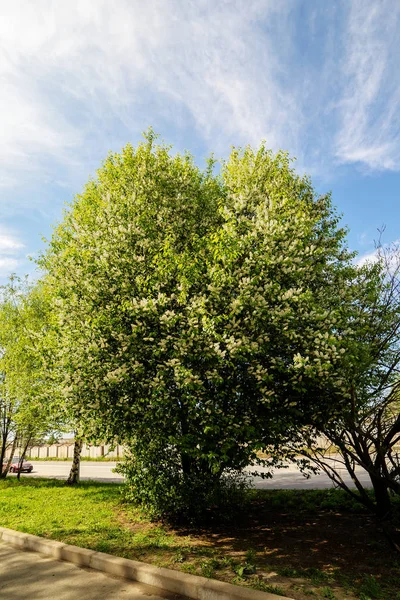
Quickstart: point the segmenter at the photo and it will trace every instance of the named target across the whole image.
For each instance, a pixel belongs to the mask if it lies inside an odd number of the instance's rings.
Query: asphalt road
[[[121,483],[124,479],[118,474],[112,472],[117,463],[113,462],[95,462],[89,461],[81,463],[80,475],[82,480],[93,480],[107,482],[116,482]],[[33,472],[29,474],[24,473],[23,476],[28,477],[38,477],[62,479],[67,479],[71,466],[71,461],[29,461],[34,467]],[[8,476],[14,476],[12,474]]]
[[[299,471],[296,465],[291,464],[286,467],[275,471],[272,478],[268,479],[264,479],[260,477],[252,477],[253,486],[258,489],[325,489],[335,487],[331,479],[324,473],[310,476],[310,478],[305,478],[303,474]],[[369,475],[363,469],[357,469],[357,475],[362,484],[366,487],[371,487]],[[351,487],[355,487],[346,469],[340,468],[340,464],[336,464],[336,467],[339,471],[344,482]]]
[[[252,481],[256,488],[263,489],[323,489],[333,487],[331,480],[323,473],[306,479],[299,471],[295,465],[288,465],[287,468],[276,470],[272,479],[264,479],[260,477],[252,477]],[[112,473],[117,463],[111,462],[81,462],[81,480],[93,480],[107,482],[122,482],[123,478],[116,473]],[[63,461],[31,461],[35,470],[30,474],[23,474],[22,477],[38,477],[64,479],[68,477],[69,471],[71,466],[71,462]],[[363,471],[359,471],[358,475],[362,483],[369,487],[370,485],[368,474]],[[345,470],[341,470],[344,481],[352,486],[351,481]],[[10,474],[11,478],[16,475]]]

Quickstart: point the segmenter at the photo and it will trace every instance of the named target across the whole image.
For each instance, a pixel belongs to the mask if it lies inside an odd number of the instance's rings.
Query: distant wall
[[[39,459],[44,458],[73,458],[74,444],[73,440],[69,440],[61,443],[49,445],[45,444],[32,446],[27,452],[30,457]],[[112,450],[110,445],[105,444],[96,446],[84,444],[81,453],[82,458],[88,457],[93,458],[101,458],[101,457],[118,459],[123,457],[124,453],[124,446],[116,445]],[[23,449],[17,449],[14,454],[17,455],[21,453]]]

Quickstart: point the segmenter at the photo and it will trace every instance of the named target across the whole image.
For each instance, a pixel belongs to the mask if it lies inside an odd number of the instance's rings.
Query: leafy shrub
[[[249,498],[249,479],[244,475],[233,470],[218,477],[211,472],[204,469],[185,474],[182,470],[178,457],[173,457],[173,449],[168,449],[169,456],[165,458],[163,449],[159,448],[157,452],[139,453],[125,457],[124,461],[118,465],[116,470],[126,478],[126,499],[141,506],[151,518],[155,520],[160,519],[176,523],[193,524],[206,523],[215,520],[227,522],[231,520],[245,508]]]

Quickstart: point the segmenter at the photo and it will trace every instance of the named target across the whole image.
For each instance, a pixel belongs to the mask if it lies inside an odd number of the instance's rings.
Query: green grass
[[[365,600],[370,599],[379,599],[383,597],[383,591],[381,586],[379,582],[372,576],[365,576],[360,589],[360,597]]]
[[[262,581],[261,580],[258,584],[254,585],[255,589],[273,594],[280,596],[286,596],[286,591],[281,587],[277,585],[272,584],[268,584]]]
[[[273,511],[278,510],[290,513],[303,513],[314,514],[321,511],[343,511],[353,513],[367,512],[365,508],[342,490],[331,488],[332,489],[290,490],[252,490],[252,494],[255,499],[259,499]]]
[[[282,567],[277,569],[278,574],[282,576],[294,578],[302,578],[309,579],[312,584],[317,585],[331,582],[333,578],[332,574],[329,574],[317,568],[300,569],[296,569],[288,567]]]
[[[224,533],[220,539],[225,540],[222,546],[210,531],[176,532],[159,523],[151,523],[138,509],[124,503],[122,484],[83,482],[77,487],[67,487],[63,481],[22,478],[19,483],[14,477],[0,482],[0,525],[47,538],[124,557],[131,558],[207,577],[219,579],[294,598],[316,597],[341,600],[348,597],[346,590],[353,590],[361,600],[391,600],[395,598],[400,582],[400,563],[394,567],[393,581],[386,580],[384,586],[371,574],[367,574],[357,583],[348,574],[314,567],[302,568],[292,562],[290,554],[284,557],[281,566],[268,565],[268,555],[264,555],[264,547],[252,537],[248,538]],[[286,515],[312,515],[321,511],[353,513],[364,510],[341,492],[333,490],[293,491],[286,490],[270,491],[257,490],[253,494],[253,507],[258,515]]]
[[[161,527],[152,527],[147,531],[132,532],[130,528],[119,522],[117,516],[122,507],[121,485],[115,484],[106,484],[91,482],[83,482],[76,488],[66,486],[62,481],[34,479],[17,481],[11,478],[0,483],[0,522],[2,526],[91,549],[117,554],[123,556],[139,555],[150,550],[170,548],[176,545],[177,540]]]

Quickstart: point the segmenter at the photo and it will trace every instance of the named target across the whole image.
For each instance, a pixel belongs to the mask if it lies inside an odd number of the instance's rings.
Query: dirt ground
[[[208,531],[194,531],[182,530],[180,534],[189,535],[203,545],[216,550],[214,562],[216,577],[232,581],[231,572],[222,566],[218,569],[218,557],[230,558],[243,564],[250,552],[250,562],[255,568],[255,572],[248,575],[244,571],[241,583],[257,584],[257,580],[268,585],[276,585],[290,597],[301,600],[314,596],[319,597],[343,599],[360,598],[364,600],[377,598],[400,599],[400,555],[391,545],[377,520],[362,510],[340,510],[328,508],[314,510],[298,509],[294,506],[271,507],[263,498],[253,500],[249,513],[232,525],[219,527],[214,526]]]

